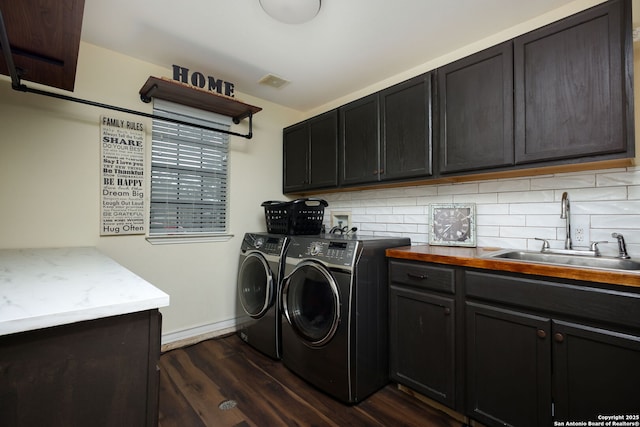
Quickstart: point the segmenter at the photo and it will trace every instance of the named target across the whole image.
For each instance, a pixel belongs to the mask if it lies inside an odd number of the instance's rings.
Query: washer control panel
[[[317,259],[331,264],[342,265],[350,265],[353,263],[354,257],[358,243],[357,241],[343,241],[321,240],[315,240],[308,242],[304,248],[300,248],[299,257],[310,258]]]

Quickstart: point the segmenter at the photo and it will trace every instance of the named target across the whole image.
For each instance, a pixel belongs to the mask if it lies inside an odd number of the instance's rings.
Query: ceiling
[[[572,0],[547,0],[525,1],[501,0],[323,0],[320,11],[314,19],[304,24],[284,24],[273,19],[262,10],[258,0],[85,0],[82,41],[112,50],[167,68],[174,64],[234,83],[237,91],[301,111],[307,111],[411,69],[455,50],[569,3]],[[278,89],[257,83],[266,74],[273,74],[291,82]]]

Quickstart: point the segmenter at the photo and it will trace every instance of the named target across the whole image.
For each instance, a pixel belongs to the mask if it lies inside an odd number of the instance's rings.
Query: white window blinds
[[[227,230],[228,208],[228,143],[229,135],[193,126],[181,125],[153,118],[152,137],[150,221],[149,236],[224,234]],[[160,100],[154,100],[154,115],[165,117],[218,129],[228,130],[231,122],[230,118]]]

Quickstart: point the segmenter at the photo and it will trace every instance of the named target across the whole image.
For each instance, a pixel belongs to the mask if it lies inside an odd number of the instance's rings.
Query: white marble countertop
[[[81,247],[73,248],[0,250],[0,336],[32,330],[163,307],[169,305],[169,296],[94,248]]]

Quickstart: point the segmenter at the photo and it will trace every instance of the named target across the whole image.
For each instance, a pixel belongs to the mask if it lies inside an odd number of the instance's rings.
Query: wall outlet
[[[337,227],[342,228],[347,227],[347,229],[351,229],[352,225],[351,224],[351,212],[331,212],[331,227]]]
[[[574,216],[572,219],[572,240],[574,246],[589,246],[591,242],[590,241],[590,216]]]

